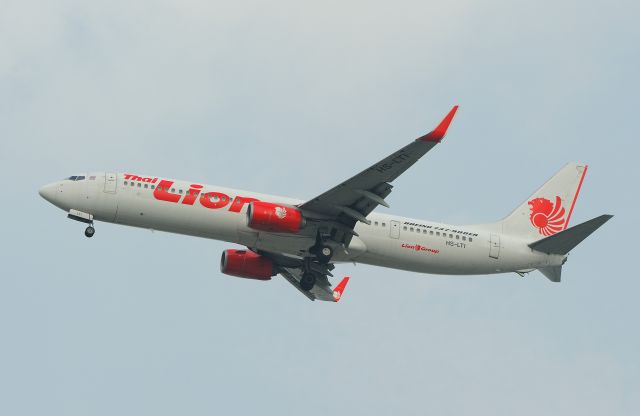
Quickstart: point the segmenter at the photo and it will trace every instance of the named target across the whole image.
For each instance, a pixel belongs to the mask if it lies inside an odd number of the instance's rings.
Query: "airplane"
[[[386,200],[394,187],[390,184],[429,151],[443,140],[458,108],[454,106],[434,130],[422,136],[349,179],[307,201],[137,173],[100,172],[79,174],[44,186],[38,192],[44,199],[68,213],[67,217],[87,224],[85,237],[95,235],[94,220],[225,241],[247,248],[224,250],[221,259],[221,273],[238,277],[266,281],[279,274],[311,300],[339,302],[349,279],[345,277],[334,288],[329,281],[336,263],[353,262],[422,273],[449,275],[477,275],[503,273],[516,273],[521,276],[537,269],[552,282],[560,282],[562,268],[571,250],[613,216],[603,215],[569,228],[569,222],[588,167],[579,163],[568,163],[504,219],[490,224],[454,225],[375,212],[377,206],[390,207]]]

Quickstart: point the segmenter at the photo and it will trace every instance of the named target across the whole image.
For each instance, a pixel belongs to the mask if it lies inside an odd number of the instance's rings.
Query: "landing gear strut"
[[[326,264],[330,262],[333,255],[333,248],[325,243],[324,239],[320,233],[319,229],[316,235],[316,243],[309,249],[309,253],[310,253],[316,256],[316,260],[321,264]]]
[[[331,259],[334,253],[333,248],[326,244],[321,237],[320,232],[317,233],[315,244],[309,250],[310,253],[314,254],[319,263],[323,264],[327,264]]]
[[[324,264],[328,263],[331,259],[333,255],[333,250],[330,246],[323,245],[318,248],[316,252],[316,258],[317,256],[319,262],[323,264]]]
[[[84,233],[87,238],[92,238],[95,233],[95,227],[94,229],[93,225],[89,225],[85,230],[85,232]]]

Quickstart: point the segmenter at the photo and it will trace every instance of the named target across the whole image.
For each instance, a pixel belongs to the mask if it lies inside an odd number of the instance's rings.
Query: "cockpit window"
[[[78,176],[69,176],[71,177],[67,178],[68,180],[75,181],[77,177]]]
[[[77,176],[76,181],[84,180],[85,178],[85,176]]]
[[[84,180],[85,178],[85,176],[71,176],[67,178],[67,180],[76,181]]]

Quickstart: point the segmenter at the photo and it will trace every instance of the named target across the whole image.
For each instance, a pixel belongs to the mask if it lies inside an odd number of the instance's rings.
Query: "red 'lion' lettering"
[[[185,205],[194,205],[195,201],[199,200],[200,204],[205,207],[211,209],[218,209],[226,207],[232,200],[229,195],[219,192],[212,192],[202,193],[203,185],[195,184],[191,184],[187,192],[185,192],[184,196],[180,193],[170,192],[175,182],[171,180],[160,180],[153,193],[155,199],[172,203],[179,203],[182,197],[181,203]],[[228,209],[231,212],[235,212],[239,213],[246,204],[260,200],[250,197],[236,196]],[[125,174],[125,179],[154,183],[158,179],[144,178],[130,174]]]
[[[225,206],[229,203],[229,196],[225,194],[217,192],[207,192],[209,193],[202,194],[200,198],[200,203],[205,207],[213,209],[217,209],[221,208]]]
[[[203,187],[202,185],[192,184],[189,190],[185,196],[182,202],[182,204],[189,205],[193,205]]]
[[[155,189],[153,194],[156,199],[169,202],[176,203],[181,199],[181,195],[169,192],[170,187],[174,184],[174,181],[165,180],[161,180],[157,187]]]

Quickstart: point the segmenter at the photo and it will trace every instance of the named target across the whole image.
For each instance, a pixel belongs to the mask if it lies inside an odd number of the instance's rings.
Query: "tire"
[[[333,255],[333,250],[331,247],[327,246],[320,246],[318,250],[316,255],[319,262],[324,264],[328,263],[331,259]]]
[[[88,238],[92,238],[95,233],[95,228],[92,226],[90,226],[85,229],[85,236]]]
[[[307,291],[311,290],[314,286],[316,281],[316,276],[312,273],[308,273],[308,272],[303,274],[301,279],[300,282],[300,286],[303,290]]]

